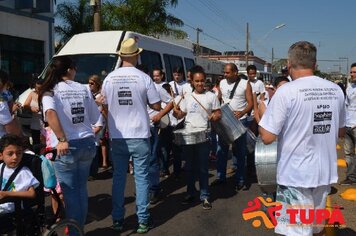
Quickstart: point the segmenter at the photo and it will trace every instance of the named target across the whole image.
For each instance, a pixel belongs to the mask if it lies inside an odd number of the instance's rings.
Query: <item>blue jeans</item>
[[[66,213],[66,218],[72,219],[76,220],[83,228],[86,220],[88,208],[88,202],[87,181],[89,174],[90,166],[96,153],[95,139],[93,138],[78,139],[69,141],[69,146],[72,148],[67,155],[57,157],[54,163],[55,171],[63,193]]]
[[[112,196],[112,217],[114,221],[123,220],[125,214],[124,199],[127,171],[129,158],[132,157],[134,166],[134,173],[136,189],[136,205],[138,220],[138,222],[146,224],[148,222],[150,215],[148,210],[149,204],[149,177],[150,147],[150,140],[148,139],[111,139],[110,143],[112,160],[114,171],[113,175]]]
[[[352,180],[352,181],[356,181],[356,157],[355,153],[356,139],[356,129],[353,129],[349,127],[346,127],[346,131],[344,143],[344,149],[347,166],[346,178]]]
[[[205,142],[200,144],[188,145],[184,146],[183,150],[186,157],[186,161],[187,183],[187,194],[193,196],[194,196],[196,190],[195,187],[195,181],[198,177],[199,182],[200,192],[200,200],[209,199],[208,180],[209,176],[208,173],[208,169],[209,155],[210,147],[209,142]]]
[[[215,131],[213,130],[211,130],[211,132],[209,134],[211,144],[211,148],[210,148],[212,153],[215,154],[216,154],[217,150],[217,135]]]
[[[239,137],[233,144],[232,150],[233,154],[236,158],[237,164],[237,168],[235,174],[235,179],[236,183],[246,182],[245,181],[245,164],[247,151],[246,142],[246,133],[245,133]],[[225,144],[220,137],[218,141],[217,160],[217,178],[223,181],[226,180],[226,170],[228,157],[229,145]],[[241,119],[243,120],[240,120],[245,127],[246,127],[247,123],[246,119]]]
[[[169,172],[169,155],[171,150],[172,144],[173,135],[172,132],[172,128],[170,125],[169,127],[162,129],[159,135],[159,142],[158,146],[159,146],[158,156],[160,163],[160,169],[161,171],[166,173]]]
[[[159,192],[160,188],[159,182],[160,180],[160,167],[158,157],[158,152],[160,151],[159,146],[159,137],[158,132],[159,128],[157,127],[151,127],[150,129],[151,135],[150,140],[151,148],[151,152],[149,166],[149,173],[150,189],[150,193],[154,195],[155,195]]]
[[[93,160],[92,161],[90,169],[90,176],[95,177],[96,177],[98,173],[100,157],[101,153],[101,146],[96,146],[96,154]]]

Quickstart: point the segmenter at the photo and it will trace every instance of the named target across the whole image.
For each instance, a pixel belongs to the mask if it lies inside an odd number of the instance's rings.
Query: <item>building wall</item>
[[[215,56],[209,55],[211,56],[207,56],[207,58],[221,61],[225,63],[232,63],[236,64],[236,65],[240,71],[245,71],[246,69],[246,63],[245,56],[239,56],[233,55],[235,56],[225,55],[213,55]],[[255,65],[259,71],[270,72],[271,70],[271,64],[255,56],[249,56],[248,65]]]
[[[53,44],[51,35],[49,33],[52,29],[52,24],[48,22],[41,20],[13,14],[4,12],[0,12],[0,34],[12,36],[29,39],[39,40],[44,42],[44,53],[45,59],[44,57],[45,62],[48,62],[54,51],[53,50],[54,47],[49,46]]]
[[[10,78],[19,92],[27,87],[31,79],[32,74],[40,73],[54,54],[54,29],[53,4],[52,0],[37,0],[34,2],[31,0],[0,0],[0,69],[4,70],[9,74]]]

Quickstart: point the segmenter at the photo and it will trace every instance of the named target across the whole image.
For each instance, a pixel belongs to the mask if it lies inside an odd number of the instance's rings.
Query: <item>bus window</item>
[[[143,50],[140,54],[141,62],[142,65],[146,66],[150,73],[154,68],[158,68],[162,69],[162,63],[161,58],[159,53],[147,50]]]
[[[186,70],[188,70],[192,68],[195,64],[193,59],[189,58],[184,58],[185,66],[186,66]]]
[[[172,73],[173,68],[178,66],[184,68],[183,63],[183,62],[182,58],[174,55],[163,54],[165,65],[166,77],[166,81],[168,82],[172,81],[173,78]],[[182,77],[185,78],[185,75]]]

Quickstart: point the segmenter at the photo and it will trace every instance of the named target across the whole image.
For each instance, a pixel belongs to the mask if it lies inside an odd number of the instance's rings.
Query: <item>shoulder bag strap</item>
[[[7,191],[7,190],[10,186],[10,185],[14,180],[18,174],[21,169],[22,169],[22,165],[19,165],[16,169],[12,174],[8,180],[4,188],[3,187],[3,191]],[[3,168],[1,170],[1,177],[3,177],[3,170],[5,165],[3,165]]]
[[[241,79],[239,77],[238,79],[235,83],[233,88],[230,94],[229,99],[232,99],[234,95],[236,89]]]
[[[5,165],[5,163],[2,163],[1,171],[0,176],[0,191],[1,189],[2,184],[3,180],[3,177]]]

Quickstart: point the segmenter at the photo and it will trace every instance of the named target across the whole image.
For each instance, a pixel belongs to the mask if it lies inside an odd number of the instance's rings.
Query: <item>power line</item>
[[[202,8],[199,8],[190,1],[187,1],[188,4],[198,12],[203,15],[204,15],[205,18],[208,19],[216,25],[219,26],[219,29],[225,29],[224,33],[226,34],[227,33],[234,33],[230,31],[232,30],[225,27],[227,26],[223,24],[223,25],[217,22],[215,18],[214,20],[211,16],[211,15],[206,14],[205,12],[200,9]],[[238,38],[234,36],[232,36],[235,38]]]
[[[236,47],[221,40],[211,35],[206,33],[199,28],[196,28],[186,23],[184,23],[184,25],[192,29],[197,31],[200,30],[200,33],[204,34],[205,36],[210,37],[210,38],[215,40],[225,45],[235,49],[237,50],[237,48]]]

